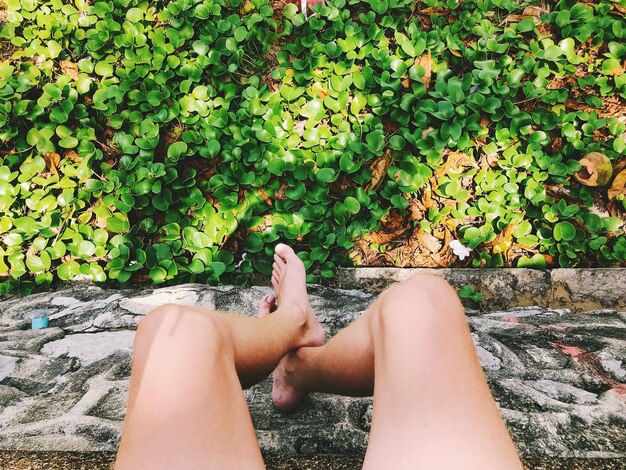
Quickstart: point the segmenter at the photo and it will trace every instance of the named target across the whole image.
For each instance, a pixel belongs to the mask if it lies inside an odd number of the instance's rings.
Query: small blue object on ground
[[[33,318],[32,321],[32,329],[35,330],[45,328],[47,328],[49,323],[49,318],[47,317],[42,317],[38,318]]]

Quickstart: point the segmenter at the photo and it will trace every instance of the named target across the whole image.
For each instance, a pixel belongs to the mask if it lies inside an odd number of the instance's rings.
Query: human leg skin
[[[370,317],[370,327],[374,344],[375,370],[374,403],[369,444],[364,463],[365,470],[382,468],[407,469],[419,468],[500,470],[507,469],[523,469],[516,450],[493,399],[480,365],[465,317],[463,308],[454,289],[441,279],[433,276],[419,276],[395,287]]]
[[[155,310],[142,319],[135,337],[129,403],[115,466],[116,470],[166,469],[237,468],[263,469],[264,466],[247,406],[234,365],[233,349],[218,322],[212,315],[192,312],[177,306],[164,306]]]
[[[303,348],[283,359],[275,372],[273,397],[278,407],[289,410],[297,407],[308,392],[319,391],[359,396],[371,394],[373,382],[374,406],[371,434],[364,468],[447,468],[516,469],[521,467],[515,448],[502,421],[481,369],[458,296],[446,282],[434,276],[417,276],[393,286],[380,295],[364,315],[321,347]]]
[[[308,303],[304,281],[304,267],[291,249],[282,245],[279,251],[285,258],[276,288],[281,299],[278,309],[270,315],[253,318],[191,307],[167,305],[155,309],[141,321],[135,337],[131,380],[126,418],[116,464],[119,469],[165,468],[264,468],[240,383],[251,383],[273,369],[283,356],[296,347],[323,342],[323,332]]]

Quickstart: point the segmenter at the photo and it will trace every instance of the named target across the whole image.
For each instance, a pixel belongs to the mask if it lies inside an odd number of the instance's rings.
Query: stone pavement
[[[211,287],[196,285],[184,286],[136,290],[105,290],[91,286],[80,286],[61,291],[0,302],[0,451],[57,451],[112,452],[116,449],[125,409],[134,329],[142,315],[166,301],[255,314],[258,301],[269,288]],[[567,458],[604,460],[626,466],[626,311],[605,310],[583,313],[530,307],[485,313],[467,309],[468,320],[487,379],[522,457],[529,459]],[[365,447],[371,418],[371,399],[353,399],[319,394],[310,397],[304,409],[288,416],[273,409],[269,395],[270,385],[267,381],[245,391],[263,452],[280,456],[361,455]],[[372,293],[309,286],[311,302],[330,336],[358,316],[375,299]],[[51,327],[41,330],[30,330],[30,318],[49,315]]]

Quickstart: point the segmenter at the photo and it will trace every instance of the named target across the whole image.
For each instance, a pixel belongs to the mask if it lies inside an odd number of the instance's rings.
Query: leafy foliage
[[[623,211],[617,204],[600,216],[589,208],[607,191],[579,185],[572,176],[582,168],[578,160],[588,152],[602,152],[617,166],[626,147],[623,113],[626,95],[624,3],[601,0],[593,5],[562,0],[549,12],[516,0],[414,1],[404,0],[334,0],[306,20],[293,3],[278,12],[264,0],[110,0],[106,1],[8,0],[2,14],[0,78],[0,275],[7,277],[3,290],[33,278],[36,285],[87,276],[97,281],[246,282],[252,273],[270,274],[274,244],[282,238],[297,246],[306,266],[316,268],[309,281],[332,277],[336,266],[367,261],[368,252],[389,253],[386,240],[372,238],[388,220],[400,221],[414,233],[402,243],[415,251],[409,240],[427,235],[440,241],[436,265],[461,264],[444,250],[452,236],[474,249],[473,266],[530,266],[623,265],[626,259]]]

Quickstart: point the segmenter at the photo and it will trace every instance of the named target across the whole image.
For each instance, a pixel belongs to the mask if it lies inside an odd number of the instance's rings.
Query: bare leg
[[[116,469],[169,468],[264,468],[262,460],[240,383],[251,383],[273,369],[284,355],[298,347],[323,343],[323,332],[306,298],[304,266],[289,247],[283,246],[280,250],[282,265],[278,262],[277,291],[280,297],[279,307],[273,314],[255,318],[175,305],[167,305],[157,308],[142,319],[135,337],[131,380],[127,413],[116,464]]]
[[[409,280],[393,286],[382,294],[363,317],[321,347],[303,349],[283,360],[276,372],[274,397],[278,399],[277,405],[288,409],[298,404],[308,391],[347,392],[352,395],[363,395],[371,392],[371,381],[374,376],[374,409],[369,445],[364,464],[365,469],[391,468],[398,469],[411,468],[522,469],[519,458],[493,400],[478,360],[461,305],[455,292],[445,281],[433,276],[415,276]],[[332,381],[336,378],[342,378],[335,386]],[[353,367],[361,360],[361,367]]]

